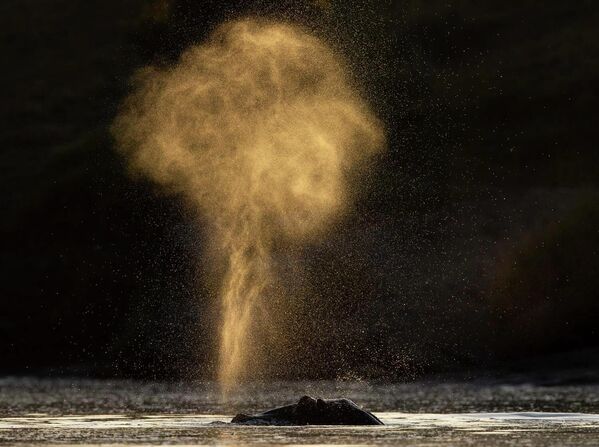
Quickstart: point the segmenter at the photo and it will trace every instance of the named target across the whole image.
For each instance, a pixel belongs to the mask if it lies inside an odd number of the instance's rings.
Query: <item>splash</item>
[[[210,219],[215,252],[227,266],[221,282],[222,321],[220,339],[220,381],[225,391],[241,380],[251,358],[251,345],[257,343],[252,327],[261,323],[255,320],[257,308],[268,306],[268,296],[277,280],[274,267],[273,247],[304,243],[320,236],[348,207],[358,174],[370,157],[384,146],[384,133],[380,123],[354,89],[341,60],[325,43],[296,26],[254,19],[245,19],[223,24],[205,43],[188,48],[175,66],[165,68],[149,67],[141,70],[135,78],[133,91],[124,103],[113,125],[117,146],[127,157],[132,168],[173,192],[182,195],[203,215]]]

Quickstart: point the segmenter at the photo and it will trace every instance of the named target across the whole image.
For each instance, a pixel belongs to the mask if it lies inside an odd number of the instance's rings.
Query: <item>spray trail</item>
[[[241,379],[248,364],[253,324],[257,308],[267,305],[268,287],[276,281],[272,260],[273,245],[299,244],[322,235],[348,205],[357,174],[370,157],[384,146],[384,132],[379,122],[351,85],[342,62],[328,46],[299,27],[254,19],[246,19],[224,24],[203,44],[190,47],[175,66],[164,68],[147,67],[137,74],[132,91],[112,126],[118,148],[127,156],[133,169],[146,175],[162,186],[184,197],[213,222],[215,250],[227,265],[220,292],[223,311],[220,344],[220,382],[227,390]]]

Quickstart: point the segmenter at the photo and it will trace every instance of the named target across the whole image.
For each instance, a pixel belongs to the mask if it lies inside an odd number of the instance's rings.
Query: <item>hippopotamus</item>
[[[362,409],[352,401],[346,398],[336,399],[325,399],[303,396],[297,403],[273,409],[256,415],[238,414],[230,422],[234,424],[257,425],[384,425],[378,418],[371,413]]]

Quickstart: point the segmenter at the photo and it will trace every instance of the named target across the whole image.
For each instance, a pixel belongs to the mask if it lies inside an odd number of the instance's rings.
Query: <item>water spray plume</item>
[[[227,266],[221,283],[222,321],[220,339],[220,382],[226,391],[244,377],[251,354],[250,344],[258,343],[251,330],[258,308],[268,306],[268,290],[277,282],[273,258],[274,245],[302,244],[321,236],[349,205],[357,173],[366,165],[369,158],[384,147],[384,133],[380,123],[353,87],[342,61],[325,43],[296,26],[254,19],[246,19],[227,23],[218,28],[205,43],[188,48],[175,65],[165,68],[147,67],[135,76],[133,91],[124,103],[113,125],[117,146],[127,157],[133,170],[142,173],[169,190],[185,197],[198,211],[211,220],[211,238],[216,245],[213,250]]]

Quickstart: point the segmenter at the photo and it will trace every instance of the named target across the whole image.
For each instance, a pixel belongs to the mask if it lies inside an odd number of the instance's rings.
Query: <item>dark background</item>
[[[184,48],[203,39],[221,20],[251,14],[302,23],[344,53],[363,92],[387,126],[390,145],[355,210],[329,237],[301,253],[301,279],[288,301],[271,304],[285,309],[288,339],[265,342],[265,351],[272,347],[267,377],[411,379],[438,373],[468,376],[577,370],[588,373],[599,370],[599,150],[597,146],[599,75],[599,3],[591,0],[445,1],[426,0],[280,1],[5,0],[0,4],[2,55],[1,162],[0,373],[138,377],[168,379],[213,377],[219,309],[202,261],[202,224],[187,212],[179,198],[165,195],[147,181],[129,177],[124,161],[114,151],[109,127],[137,67],[174,62]]]

